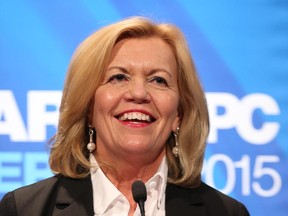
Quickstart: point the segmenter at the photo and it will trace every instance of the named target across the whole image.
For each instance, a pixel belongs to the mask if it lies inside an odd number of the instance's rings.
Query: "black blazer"
[[[4,196],[0,203],[0,215],[3,216],[74,216],[94,216],[93,201],[93,196],[92,185],[90,176],[84,179],[72,179],[59,175],[55,176],[39,182],[16,190],[8,193]],[[167,183],[166,192],[166,200],[165,207],[167,216],[184,216],[188,215],[199,216],[248,216],[249,214],[244,205],[203,183],[197,188],[193,189],[180,187],[176,185]]]

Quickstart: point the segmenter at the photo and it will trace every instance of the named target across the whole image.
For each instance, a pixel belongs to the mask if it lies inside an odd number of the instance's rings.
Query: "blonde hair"
[[[181,119],[181,126],[178,138],[180,155],[176,159],[172,153],[172,149],[175,144],[175,139],[171,135],[167,142],[166,152],[169,170],[168,174],[169,182],[188,187],[197,186],[200,182],[205,148],[209,127],[209,123],[207,107],[204,93],[199,82],[186,40],[179,29],[173,25],[169,24],[157,24],[148,19],[141,17],[132,17],[110,25],[98,30],[82,42],[75,52],[68,69],[60,109],[60,115],[57,133],[52,140],[53,144],[49,160],[50,166],[53,172],[62,174],[74,178],[83,178],[89,174],[90,165],[88,157],[89,153],[86,147],[88,140],[88,110],[95,92],[102,80],[107,66],[111,51],[117,42],[125,38],[142,38],[157,37],[169,44],[173,51],[177,62],[178,67],[177,76],[180,99],[179,104],[179,112]]]

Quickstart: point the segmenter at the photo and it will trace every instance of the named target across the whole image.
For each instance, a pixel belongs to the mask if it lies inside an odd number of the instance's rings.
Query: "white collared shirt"
[[[99,167],[93,155],[94,154],[90,154],[90,161],[93,166],[90,170],[93,190],[93,198],[94,212],[95,216],[127,216],[129,211],[130,206],[129,202],[126,198],[110,181]],[[168,170],[168,166],[166,161],[166,157],[164,157],[157,171],[153,177],[145,184],[147,189],[147,199],[145,203],[145,216],[165,216],[165,194],[167,178]],[[133,216],[141,216],[139,206],[138,206]]]

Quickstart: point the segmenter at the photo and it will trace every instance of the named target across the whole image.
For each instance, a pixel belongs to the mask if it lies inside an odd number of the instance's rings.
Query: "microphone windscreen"
[[[145,202],[147,198],[147,192],[145,184],[140,180],[135,180],[137,181],[133,182],[132,187],[132,192],[134,200],[137,203],[139,203],[139,201]]]

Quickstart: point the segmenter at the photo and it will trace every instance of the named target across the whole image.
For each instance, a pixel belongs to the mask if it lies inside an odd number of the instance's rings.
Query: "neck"
[[[102,170],[109,179],[110,181],[114,179],[120,182],[133,181],[136,179],[140,179],[145,182],[153,176],[157,170],[162,160],[166,153],[166,149],[165,147],[158,152],[138,153],[127,152],[126,154],[119,152],[108,151],[106,148],[102,148],[99,145],[99,149],[97,146],[97,152],[94,152],[94,156],[96,159]]]
[[[128,160],[126,159],[115,159],[110,157],[108,158],[100,156],[94,154],[95,159],[96,158],[99,165],[104,173],[115,186],[124,182],[133,182],[140,179],[145,182],[149,180],[157,171],[161,163],[163,158],[166,155],[164,150],[160,155],[153,159],[147,160],[147,156],[145,160],[141,160],[140,157],[136,157],[135,160],[131,160],[131,156]]]
[[[108,158],[100,157],[94,154],[97,161],[103,172],[106,176],[114,185],[128,200],[130,204],[130,209],[136,209],[137,205],[134,201],[131,190],[132,183],[136,180],[140,179],[144,182],[147,182],[157,171],[160,165],[165,154],[164,150],[159,156],[154,159],[151,159],[150,162],[146,160],[141,160],[141,157],[135,157],[135,161],[131,161],[131,157],[129,157],[129,160],[121,159],[117,158],[117,159],[109,157]]]

